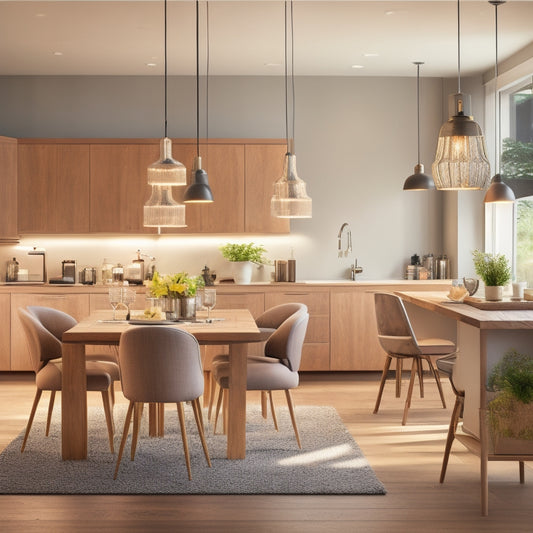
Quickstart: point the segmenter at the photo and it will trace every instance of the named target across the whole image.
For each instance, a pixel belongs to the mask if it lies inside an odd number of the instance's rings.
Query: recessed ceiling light
[[[350,67],[353,69],[361,69],[365,67],[363,65],[355,64]]]
[[[63,56],[63,52],[59,51],[54,51],[53,54],[55,56]]]
[[[374,52],[370,52],[368,53],[363,53],[364,57],[378,57],[379,55],[379,53]]]
[[[40,18],[46,17],[46,14],[44,13],[37,13],[36,12],[35,17]]]
[[[385,15],[387,16],[394,15],[395,13],[395,11],[391,10],[387,10],[389,11],[385,11]]]
[[[281,63],[272,62],[271,62],[264,63],[264,66],[269,67],[277,67],[281,66]]]
[[[151,62],[147,63],[146,62],[146,66],[151,67],[156,67],[157,65],[157,63]]]

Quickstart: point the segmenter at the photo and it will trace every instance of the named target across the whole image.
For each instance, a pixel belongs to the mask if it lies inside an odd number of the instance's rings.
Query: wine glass
[[[108,293],[109,301],[113,309],[113,320],[116,320],[116,311],[117,307],[122,301],[122,289],[119,287],[114,287],[109,289]]]
[[[136,295],[136,291],[132,289],[124,288],[122,290],[122,302],[124,303],[127,308],[127,318],[129,318],[130,314],[130,307],[135,301]]]
[[[201,292],[201,305],[203,309],[207,309],[207,322],[211,322],[210,315],[210,310],[214,308],[216,304],[216,289],[212,288],[204,288]]]

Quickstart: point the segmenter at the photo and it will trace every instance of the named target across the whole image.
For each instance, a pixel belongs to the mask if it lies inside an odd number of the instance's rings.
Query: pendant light
[[[425,64],[422,62],[414,62],[417,68],[417,139],[418,157],[417,164],[414,168],[414,173],[407,178],[404,183],[403,190],[415,191],[416,190],[428,190],[435,189],[434,181],[432,177],[424,173],[424,166],[421,162],[420,159],[420,65]]]
[[[274,184],[273,193],[271,200],[271,215],[278,218],[312,218],[312,199],[307,195],[305,182],[298,177],[296,167],[296,157],[294,153],[294,141],[289,139],[289,108],[288,104],[289,94],[288,55],[288,17],[290,13],[291,74],[292,122],[292,133],[294,138],[295,93],[294,84],[294,42],[293,19],[293,1],[290,0],[290,9],[288,13],[289,2],[285,1],[285,103],[287,150],[285,156],[284,167],[282,175]]]
[[[193,182],[187,189],[184,196],[184,203],[209,203],[213,202],[213,195],[209,185],[207,172],[201,168],[202,164],[201,160],[199,144],[199,77],[199,0],[196,0],[196,131],[197,155],[194,160],[192,172]],[[208,11],[208,2],[206,2],[207,9]],[[207,113],[207,104],[206,106],[206,115]]]
[[[491,185],[487,191],[484,200],[485,203],[507,203],[515,201],[515,195],[511,188],[503,182],[499,170],[500,166],[499,147],[499,104],[498,106],[499,99],[497,83],[498,79],[498,7],[506,2],[504,0],[488,0],[495,8],[495,75],[494,79],[495,103],[495,165],[496,171],[491,181]]]
[[[485,189],[488,185],[490,178],[490,167],[486,152],[484,139],[481,129],[471,116],[468,116],[467,95],[461,94],[460,61],[460,4],[457,0],[458,42],[458,93],[452,96],[454,111],[452,116],[440,129],[435,160],[432,166],[432,171],[437,189],[442,190],[474,190]]]
[[[150,198],[144,206],[144,227],[157,227],[160,231],[161,227],[185,227],[185,206],[174,200],[172,196],[172,186],[186,185],[186,170],[184,165],[172,158],[172,142],[167,136],[167,14],[167,0],[164,0],[164,137],[160,143],[160,159],[147,168],[147,183],[152,186],[152,193]]]

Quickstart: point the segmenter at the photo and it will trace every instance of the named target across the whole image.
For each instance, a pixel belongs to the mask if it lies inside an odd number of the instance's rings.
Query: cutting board
[[[533,310],[533,301],[519,300],[516,301],[509,298],[505,298],[501,301],[486,301],[485,299],[467,296],[462,303],[464,303],[483,310]]]

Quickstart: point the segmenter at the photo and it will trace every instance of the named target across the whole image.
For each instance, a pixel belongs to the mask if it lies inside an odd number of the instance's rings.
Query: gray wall
[[[412,254],[438,253],[446,252],[443,242],[443,192],[402,192],[403,181],[412,173],[417,160],[416,131],[416,78],[356,78],[297,77],[296,82],[296,152],[299,175],[308,183],[308,191],[313,200],[313,219],[292,222],[291,238],[268,239],[271,259],[288,256],[288,246],[295,246],[299,279],[332,279],[345,277],[352,258],[337,258],[337,234],[342,222],[348,222],[352,229],[354,253],[364,270],[362,277],[368,279],[398,279],[403,277],[405,266]],[[0,134],[15,137],[160,137],[163,133],[163,84],[159,77],[2,77],[0,81]],[[278,77],[212,77],[209,82],[209,136],[216,138],[284,138],[285,132],[283,79]],[[445,118],[442,102],[447,98],[442,79],[421,78],[421,159],[430,174],[439,127]],[[172,137],[195,137],[195,86],[193,78],[169,78],[168,134]],[[211,241],[204,243],[199,239],[203,259],[212,260],[220,255]],[[262,236],[253,236],[253,241],[260,242]],[[203,115],[201,136],[205,135]],[[457,247],[452,238],[448,246]],[[482,85],[474,80],[473,87]]]

